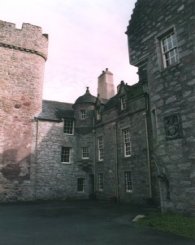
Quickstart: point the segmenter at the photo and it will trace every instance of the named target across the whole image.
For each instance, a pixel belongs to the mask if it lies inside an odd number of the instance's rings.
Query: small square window
[[[84,109],[80,111],[81,118],[82,120],[86,119],[87,115],[86,110],[85,111]]]
[[[172,29],[171,31],[166,34],[166,35],[161,38],[160,37],[161,46],[162,56],[164,68],[165,68],[174,64],[178,63],[178,50],[177,46],[176,35]]]
[[[70,147],[61,147],[61,162],[66,163],[70,163],[70,159],[71,149]]]
[[[71,134],[72,135],[74,131],[74,123],[73,119],[65,119],[64,122],[64,133],[69,134]]]
[[[82,159],[89,159],[89,148],[87,147],[82,147]]]
[[[80,192],[84,192],[84,188],[85,180],[84,178],[78,178],[77,181],[77,191]]]

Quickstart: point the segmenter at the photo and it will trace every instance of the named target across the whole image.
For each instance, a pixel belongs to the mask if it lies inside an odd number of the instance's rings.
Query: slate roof
[[[143,95],[144,91],[143,93],[143,88],[142,84],[136,83],[138,84],[130,85],[132,86],[125,84],[123,85],[125,90],[125,93],[128,101],[129,101],[141,95]],[[120,99],[121,95],[120,94],[120,90],[116,95],[111,98],[105,105],[104,110],[106,110],[110,109],[114,107],[118,107],[118,106]]]
[[[43,100],[42,103],[42,111],[38,116],[37,118],[41,120],[56,121],[61,121],[62,118],[74,118],[74,112],[72,108],[72,106],[73,104],[61,102],[45,100]]]

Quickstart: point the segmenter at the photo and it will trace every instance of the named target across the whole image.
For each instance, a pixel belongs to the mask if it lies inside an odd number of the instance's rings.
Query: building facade
[[[174,210],[182,210],[194,212],[195,206],[195,157],[194,153],[195,145],[195,107],[194,103],[195,95],[195,75],[194,71],[195,63],[195,2],[192,0],[187,1],[177,0],[158,1],[154,0],[149,1],[139,0],[136,5],[127,29],[130,59],[131,64],[138,67],[140,80],[143,80],[143,84],[147,89],[149,95],[153,137],[150,141],[151,160],[155,163],[156,168],[160,181],[161,207],[165,210],[169,209]]]
[[[195,77],[194,68],[195,62],[194,1],[172,0],[162,1],[150,0],[138,0],[127,29],[130,60],[131,64],[138,67],[139,82],[131,86],[122,81],[114,92],[113,74],[106,68],[98,78],[98,97],[91,95],[89,89],[72,104],[53,101],[42,101],[42,87],[45,61],[47,57],[48,36],[42,33],[41,28],[24,23],[22,29],[16,29],[14,24],[1,21],[0,26],[0,123],[0,202],[23,200],[95,198],[142,204],[152,201],[161,207],[162,211],[170,210],[195,214],[195,184],[194,153],[195,143],[194,119]]]

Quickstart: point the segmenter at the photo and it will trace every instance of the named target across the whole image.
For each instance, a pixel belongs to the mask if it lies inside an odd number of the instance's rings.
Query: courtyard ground
[[[31,203],[9,204],[0,204],[0,245],[88,245],[86,244],[95,245],[175,245],[193,245],[195,241],[168,233],[156,231],[150,228],[140,226],[132,222],[132,220],[137,214],[141,214],[148,211],[146,210],[142,210],[138,207],[132,207],[126,204],[119,204],[96,201],[69,201],[65,202],[51,202]]]

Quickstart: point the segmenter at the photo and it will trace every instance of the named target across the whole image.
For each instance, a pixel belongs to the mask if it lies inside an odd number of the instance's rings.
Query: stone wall
[[[36,123],[37,127],[36,159],[33,171],[32,179],[33,179],[35,190],[35,199],[56,199],[79,198],[87,198],[89,194],[89,178],[88,174],[80,168],[76,160],[78,159],[77,139],[75,135],[67,135],[63,133],[63,122],[59,122],[43,121],[38,120]],[[71,155],[71,159],[70,163],[61,163],[61,147],[63,146],[72,148]],[[85,178],[85,183],[84,192],[77,192],[77,178]]]
[[[127,107],[125,111],[120,111],[120,90],[115,98],[115,102],[109,110],[105,109],[102,114],[102,120],[96,124],[96,162],[95,167],[97,196],[100,198],[113,199],[117,199],[123,202],[128,202],[143,203],[151,198],[151,188],[150,184],[151,180],[150,171],[150,162],[148,162],[147,157],[146,122],[146,106],[144,94],[142,91],[140,96],[134,96],[135,92],[136,88],[130,88],[130,91],[125,93],[129,98],[130,93],[133,97],[127,100]],[[130,133],[131,144],[132,152],[131,156],[127,157],[124,156],[124,142],[122,130],[128,128]],[[103,161],[98,161],[98,144],[97,140],[99,136],[103,136],[104,142],[104,157]],[[132,185],[133,187],[131,192],[127,192],[125,189],[125,172],[130,171],[132,176]],[[98,191],[98,174],[103,172],[104,180],[104,187],[103,191]],[[129,90],[129,86],[123,85],[128,87]]]
[[[25,199],[27,192],[25,190],[25,183],[30,181],[30,171],[32,148],[32,121],[34,116],[41,111],[42,95],[42,87],[45,61],[47,56],[47,46],[48,42],[47,35],[43,35],[40,27],[33,26],[29,24],[23,24],[22,29],[16,29],[14,24],[6,22],[0,21],[0,119],[1,123],[0,136],[0,182],[1,186],[0,195],[0,200],[10,200]]]
[[[152,131],[156,138],[152,140],[153,149],[152,153],[152,157],[158,172],[161,189],[161,205],[163,210],[183,211],[192,213],[195,212],[194,207],[195,199],[195,170],[194,165],[195,157],[194,153],[195,145],[195,131],[194,127],[195,123],[195,106],[194,102],[195,98],[195,75],[194,71],[195,61],[194,49],[195,37],[195,23],[194,19],[195,9],[195,2],[192,0],[187,1],[177,0],[157,1],[153,0],[149,1],[142,0],[138,0],[127,30],[129,46],[130,63],[138,67],[140,71],[143,67],[147,72],[148,86],[150,98],[151,115],[155,111],[156,128]],[[171,30],[173,30],[176,36],[178,56],[178,61],[174,64],[164,68],[162,57],[161,41],[163,36]],[[171,136],[171,127],[174,132]]]

